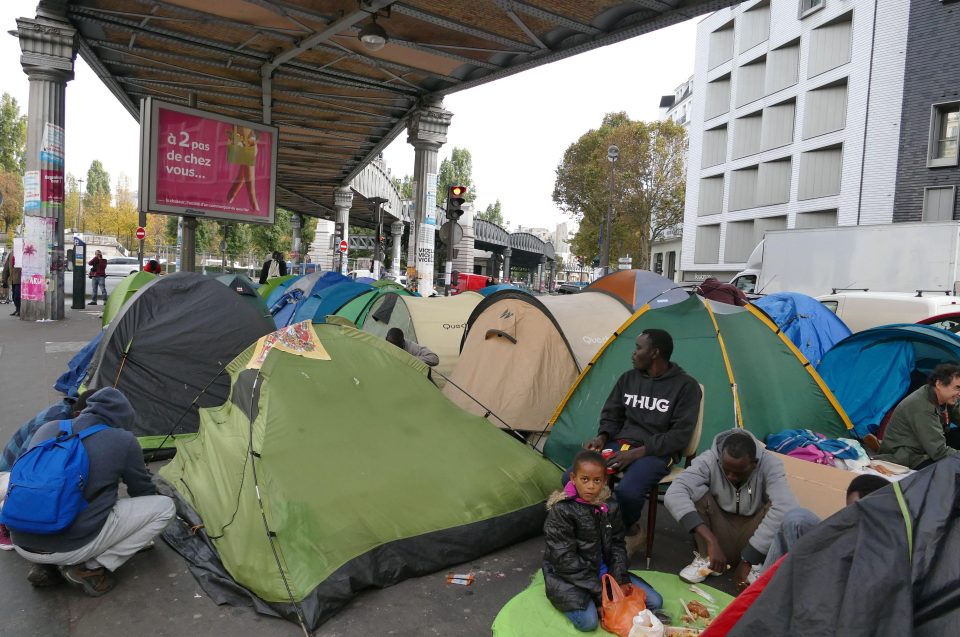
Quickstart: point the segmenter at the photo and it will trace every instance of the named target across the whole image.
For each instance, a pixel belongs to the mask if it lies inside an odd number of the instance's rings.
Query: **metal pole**
[[[78,208],[76,222],[74,232],[76,233],[80,232],[80,225],[82,214],[82,206],[83,194],[82,185],[85,181],[82,179],[77,179],[78,187]]]
[[[449,228],[449,232],[447,236],[447,259],[445,265],[445,271],[447,275],[447,282],[445,296],[451,296],[454,284],[452,272],[452,266],[454,258],[454,247],[453,238],[455,234],[453,229],[454,225],[458,225],[456,221],[451,219],[447,222],[450,224]]]
[[[601,258],[601,266],[605,275],[610,272],[609,262],[611,239],[611,232],[610,228],[613,211],[614,187],[615,183],[615,169],[616,163],[619,157],[619,148],[615,145],[611,145],[608,149],[607,157],[611,164],[608,207],[605,222],[605,227],[603,239],[603,252]]]

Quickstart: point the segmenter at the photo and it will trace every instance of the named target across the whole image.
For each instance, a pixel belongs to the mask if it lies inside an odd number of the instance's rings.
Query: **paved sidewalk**
[[[161,541],[155,550],[136,556],[118,572],[119,584],[113,592],[94,600],[67,586],[44,590],[33,589],[25,580],[28,564],[14,553],[0,552],[0,637],[102,637],[108,635],[219,637],[223,635],[270,637],[303,635],[294,623],[258,615],[249,609],[214,605],[189,573],[186,563]],[[541,564],[543,544],[540,536],[450,570],[475,572],[478,577],[472,586],[447,585],[444,572],[408,580],[390,588],[365,591],[315,633],[319,637],[365,637],[384,635],[416,637],[423,635],[489,635],[491,623],[502,606],[525,587]],[[4,444],[12,432],[43,408],[61,399],[51,386],[75,352],[95,335],[101,324],[93,307],[83,311],[68,310],[65,321],[32,324],[8,316],[11,306],[8,312],[0,314],[0,444]],[[691,559],[690,547],[666,509],[659,507],[655,568],[675,573]],[[710,584],[732,593],[734,589],[729,577],[711,578]],[[641,568],[646,561],[639,557],[633,565]]]

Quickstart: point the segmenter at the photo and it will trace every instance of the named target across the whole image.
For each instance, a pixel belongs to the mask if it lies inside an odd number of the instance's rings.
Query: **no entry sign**
[[[137,227],[135,235],[138,240],[142,240],[144,239],[146,235],[145,228],[143,227]]]
[[[345,240],[341,240],[339,244],[339,251],[342,253],[346,253],[348,249],[348,242]]]

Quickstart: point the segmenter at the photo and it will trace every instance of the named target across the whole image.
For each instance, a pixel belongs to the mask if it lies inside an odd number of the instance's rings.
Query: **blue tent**
[[[289,321],[288,325],[308,320],[314,323],[325,323],[326,316],[335,314],[342,307],[355,298],[373,289],[372,285],[362,282],[348,281],[335,284],[318,291],[295,305],[295,309]]]
[[[529,293],[529,291],[516,285],[508,283],[500,283],[502,284],[489,285],[476,291],[485,297],[489,296],[496,292],[503,290],[512,290]]]
[[[68,370],[61,375],[55,382],[54,389],[70,397],[76,397],[98,345],[105,331],[101,330],[93,339],[72,357],[68,364]]]
[[[754,305],[764,311],[809,361],[816,367],[826,353],[837,343],[850,336],[851,331],[836,314],[814,298],[802,294],[790,292],[781,292],[765,296],[753,302]]]
[[[885,416],[908,393],[922,384],[939,363],[960,361],[960,336],[936,327],[913,324],[897,324],[874,328],[854,334],[836,345],[824,356],[817,370],[841,404],[853,423],[856,431],[861,436],[875,432]]]
[[[351,282],[350,278],[334,271],[311,273],[292,281],[285,289],[274,303],[268,306],[274,318],[275,325],[279,328],[290,324],[297,309],[298,304],[325,289],[329,287],[340,283]],[[276,290],[269,296],[273,299]]]

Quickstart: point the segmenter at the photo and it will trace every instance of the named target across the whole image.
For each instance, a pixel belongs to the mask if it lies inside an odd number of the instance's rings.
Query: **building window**
[[[799,17],[803,18],[811,14],[824,7],[825,0],[800,0],[799,11]]]
[[[947,187],[929,187],[924,189],[924,197],[922,215],[922,221],[926,222],[949,221],[953,219],[953,215],[955,202],[955,186]]]
[[[960,103],[951,103],[949,104],[937,104],[932,107],[928,158],[927,167],[950,166],[958,166],[958,136],[960,136]]]

